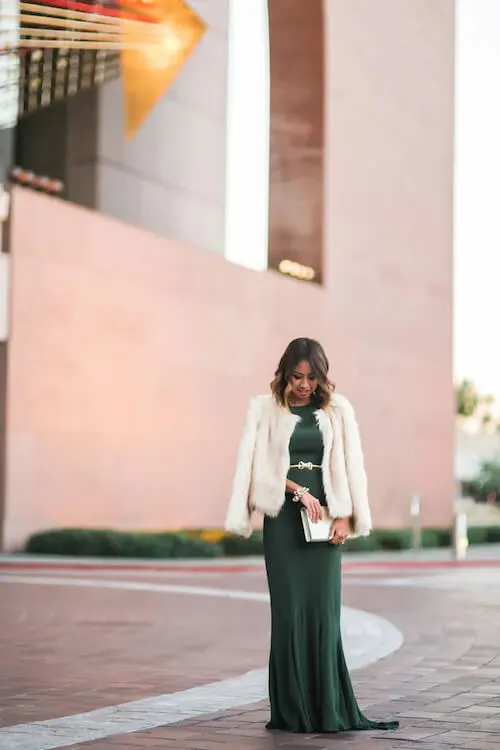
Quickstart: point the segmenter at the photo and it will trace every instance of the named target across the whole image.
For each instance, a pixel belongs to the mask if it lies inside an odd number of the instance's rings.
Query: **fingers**
[[[332,544],[337,545],[341,543],[340,541],[340,537],[338,536],[334,525],[332,528],[330,534],[329,542]]]
[[[318,510],[315,505],[311,505],[308,509],[308,513],[310,518],[313,523],[317,523],[321,518],[321,512],[318,512]]]
[[[312,522],[316,523],[320,521],[322,517],[322,510],[321,506],[319,502],[316,501],[309,504],[307,508],[308,514]]]
[[[343,545],[345,541],[339,537],[335,536],[330,538],[330,543],[336,545],[336,546]]]
[[[338,532],[334,523],[331,529],[329,541],[333,544],[337,545],[344,544],[347,538],[347,534],[344,532]]]

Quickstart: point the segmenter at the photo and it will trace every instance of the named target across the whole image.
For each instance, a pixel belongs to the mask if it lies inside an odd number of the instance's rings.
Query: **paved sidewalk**
[[[344,578],[344,601],[348,607],[365,610],[391,622],[405,636],[402,647],[384,659],[352,673],[357,694],[368,715],[375,718],[399,717],[402,727],[393,733],[373,732],[334,736],[309,736],[266,732],[264,725],[268,715],[266,701],[258,701],[268,642],[268,613],[265,601],[265,582],[260,571],[227,574],[223,569],[208,576],[186,570],[181,584],[192,592],[181,594],[176,571],[102,575],[86,570],[68,575],[56,570],[52,574],[17,571],[2,574],[0,592],[3,607],[0,611],[0,640],[3,681],[0,687],[0,716],[9,733],[0,733],[0,750],[42,750],[50,745],[29,744],[48,718],[67,716],[58,734],[64,747],[86,750],[125,750],[135,747],[187,750],[267,750],[271,748],[360,748],[364,750],[435,750],[442,747],[468,750],[498,750],[500,742],[500,578],[497,567],[384,570],[347,569]],[[75,737],[76,720],[73,714],[160,695],[164,701],[160,719],[164,725],[130,733],[130,713],[121,716],[122,727],[103,739],[81,743]],[[211,687],[216,680],[233,680],[251,672],[244,682],[226,682],[216,695]],[[239,706],[250,689],[258,702]],[[144,718],[144,708],[135,707],[137,721]],[[228,693],[236,703],[226,710]],[[33,582],[16,582],[24,576]],[[27,731],[25,722],[36,722]],[[205,589],[220,592],[209,596]]]

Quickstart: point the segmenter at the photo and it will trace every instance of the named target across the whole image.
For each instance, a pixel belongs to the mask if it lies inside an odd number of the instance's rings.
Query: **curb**
[[[71,562],[13,561],[0,561],[0,572],[6,572],[15,570],[24,571],[54,572],[68,571],[111,572],[178,572],[211,574],[216,573],[241,573],[262,572],[265,568],[263,560],[251,564],[246,563],[236,564],[214,565],[209,563],[205,564],[157,564],[149,562],[141,563],[102,562],[90,563]],[[343,561],[343,571],[378,570],[417,570],[500,567],[500,559],[482,559],[481,560],[445,561],[433,560],[355,561]]]

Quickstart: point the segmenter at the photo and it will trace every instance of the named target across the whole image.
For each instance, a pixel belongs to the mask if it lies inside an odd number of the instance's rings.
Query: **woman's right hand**
[[[317,499],[308,492],[301,499],[301,501],[308,513],[309,517],[313,523],[320,521],[322,517],[322,509],[321,505]]]

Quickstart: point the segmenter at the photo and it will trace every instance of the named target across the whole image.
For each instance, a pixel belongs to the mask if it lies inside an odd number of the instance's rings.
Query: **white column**
[[[268,262],[269,186],[270,117],[270,85],[269,30],[267,0],[230,0],[228,72],[226,206],[225,255],[229,261],[258,270],[266,270]]]

